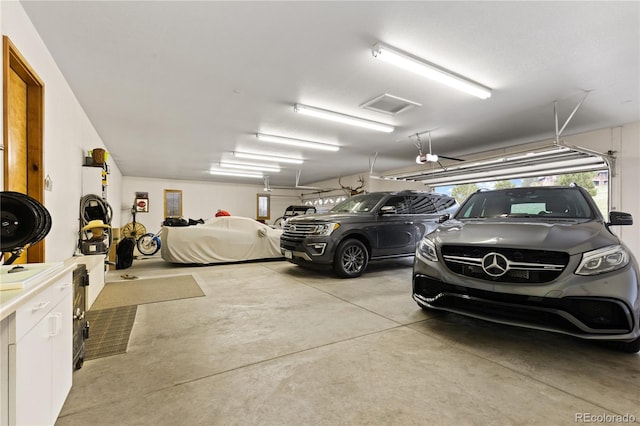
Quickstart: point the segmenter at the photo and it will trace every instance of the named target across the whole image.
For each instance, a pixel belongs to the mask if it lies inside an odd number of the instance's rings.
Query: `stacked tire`
[[[26,194],[10,191],[0,192],[0,217],[1,221],[0,236],[0,252],[8,252],[28,246],[32,245],[44,239],[51,229],[52,223],[50,214],[46,208],[39,202]]]

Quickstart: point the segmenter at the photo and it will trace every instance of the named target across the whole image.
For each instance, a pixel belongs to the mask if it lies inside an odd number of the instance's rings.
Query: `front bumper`
[[[491,282],[454,274],[440,262],[432,262],[416,255],[413,278],[413,298],[420,306],[457,313],[485,320],[506,324],[566,334],[586,339],[630,341],[640,337],[639,317],[640,313],[640,302],[638,294],[638,275],[631,265],[618,271],[598,276],[587,277],[574,275],[571,264],[559,278],[547,284],[529,285]]]
[[[329,265],[333,263],[333,255],[334,249],[333,245],[328,237],[308,237],[298,241],[281,238],[280,246],[280,250],[282,254],[288,261],[299,264],[311,263],[321,265]]]

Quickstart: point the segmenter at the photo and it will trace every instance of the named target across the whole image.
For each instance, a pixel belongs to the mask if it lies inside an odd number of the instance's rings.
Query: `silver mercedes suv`
[[[632,225],[632,215],[610,211],[608,223],[601,215],[589,192],[578,186],[563,187],[531,187],[477,192],[468,197],[453,217],[446,220],[435,230],[424,237],[418,245],[413,268],[413,299],[423,308],[447,311],[501,323],[567,334],[581,338],[604,341],[622,351],[634,353],[640,351],[640,281],[637,262],[629,250],[611,230],[612,225]]]

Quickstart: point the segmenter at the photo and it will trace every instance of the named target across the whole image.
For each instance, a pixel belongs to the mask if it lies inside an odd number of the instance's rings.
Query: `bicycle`
[[[122,229],[122,236],[125,238],[133,238],[136,244],[137,249],[142,255],[149,256],[153,255],[160,250],[161,244],[159,235],[160,231],[155,234],[151,233],[148,233],[144,225],[136,221],[136,209],[134,204],[131,210],[133,221],[125,225]]]

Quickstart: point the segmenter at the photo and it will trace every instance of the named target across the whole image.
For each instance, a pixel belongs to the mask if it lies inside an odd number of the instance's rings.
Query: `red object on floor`
[[[225,210],[218,210],[216,214],[215,213],[215,217],[227,216],[231,216],[230,213]]]

